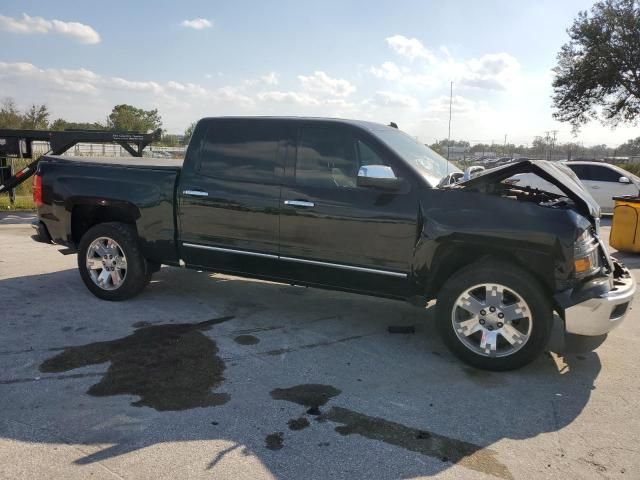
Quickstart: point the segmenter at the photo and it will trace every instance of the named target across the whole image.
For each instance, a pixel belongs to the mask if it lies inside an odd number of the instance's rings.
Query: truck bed
[[[182,167],[184,159],[174,159],[147,157],[102,157],[92,156],[88,157],[80,156],[52,155],[46,155],[46,159],[57,162],[73,162],[86,164],[103,165],[112,165],[125,167],[158,169],[179,171]]]

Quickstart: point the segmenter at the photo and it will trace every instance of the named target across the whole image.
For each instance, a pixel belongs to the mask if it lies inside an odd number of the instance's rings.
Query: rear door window
[[[210,123],[202,145],[199,171],[203,175],[219,178],[225,178],[243,181],[275,182],[282,169],[278,155],[279,145],[286,137],[284,128],[276,122],[255,120],[247,121],[215,121]]]
[[[590,180],[596,181],[607,182],[618,182],[621,175],[617,172],[612,169],[605,166],[599,166],[593,165],[589,166],[590,174]]]

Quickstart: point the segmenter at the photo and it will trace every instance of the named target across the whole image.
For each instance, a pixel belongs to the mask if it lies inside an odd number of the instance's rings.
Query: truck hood
[[[517,174],[530,173],[535,174],[554,185],[573,201],[580,212],[584,215],[590,217],[594,220],[600,217],[600,207],[590,194],[585,189],[568,167],[560,163],[541,160],[527,160],[494,168],[466,181],[458,183],[456,187],[476,188],[499,183]]]

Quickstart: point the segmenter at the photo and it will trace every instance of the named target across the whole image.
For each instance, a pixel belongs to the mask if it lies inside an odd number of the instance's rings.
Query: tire
[[[132,298],[141,292],[150,281],[151,275],[147,263],[140,250],[137,234],[134,228],[128,224],[117,222],[109,222],[96,225],[89,229],[81,238],[78,248],[78,266],[81,278],[88,289],[98,298],[110,301],[118,301]]]
[[[437,297],[436,316],[438,330],[445,344],[456,356],[469,365],[483,370],[502,371],[517,369],[533,361],[544,349],[550,337],[553,323],[553,310],[548,296],[540,284],[531,274],[514,264],[490,259],[485,259],[467,266],[453,274],[442,287]]]

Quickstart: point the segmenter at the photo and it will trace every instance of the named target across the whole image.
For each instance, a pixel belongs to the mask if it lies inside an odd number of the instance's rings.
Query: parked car
[[[586,187],[589,192],[601,207],[603,213],[613,213],[615,202],[612,197],[631,195],[632,196],[638,196],[640,192],[640,178],[633,174],[617,166],[605,163],[597,162],[566,162],[566,164],[577,176]]]
[[[476,367],[495,370],[513,369],[529,363],[545,349],[556,311],[569,334],[602,335],[621,323],[628,310],[637,286],[626,268],[611,258],[598,234],[599,208],[590,195],[565,171],[552,163],[541,161],[520,162],[489,170],[461,183],[436,187],[448,173],[460,171],[438,154],[397,129],[369,122],[331,119],[230,117],[202,119],[196,126],[183,164],[169,159],[44,157],[34,178],[34,199],[38,207],[37,238],[77,249],[80,275],[88,290],[103,300],[123,300],[139,294],[162,264],[404,300],[422,306],[437,298],[435,320],[444,342],[461,359]],[[560,195],[526,189],[504,181],[524,172],[541,176],[561,191]]]

